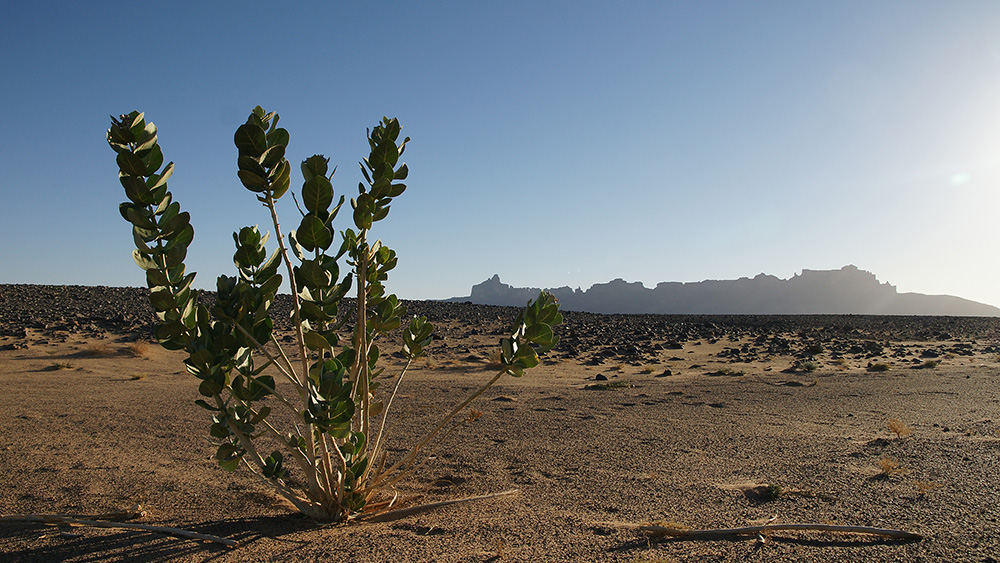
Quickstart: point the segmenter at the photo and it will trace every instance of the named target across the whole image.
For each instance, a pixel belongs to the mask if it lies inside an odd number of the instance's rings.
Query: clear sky
[[[319,152],[340,166],[333,183],[338,193],[355,196],[367,129],[385,115],[398,117],[408,137],[409,187],[374,233],[401,256],[388,288],[405,299],[460,297],[494,273],[515,286],[587,288],[617,278],[646,283],[751,277],[762,272],[787,278],[803,269],[835,269],[852,263],[905,291],[955,295],[1000,306],[1000,1],[570,2],[16,2],[5,5],[0,22],[0,195],[0,282],[144,286],[144,276],[132,261],[130,227],[117,213],[124,196],[105,134],[110,116],[138,109],[157,125],[164,154],[177,165],[169,186],[197,229],[187,262],[202,287],[214,287],[216,275],[233,272],[231,231],[255,223],[271,231],[266,212],[238,182],[233,134],[255,104],[278,112],[289,133],[294,189],[301,185],[297,162]],[[286,195],[281,219],[289,229],[298,224],[294,203]],[[338,228],[351,226],[345,213]]]

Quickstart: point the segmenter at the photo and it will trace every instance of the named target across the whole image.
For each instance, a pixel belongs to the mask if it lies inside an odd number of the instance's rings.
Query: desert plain
[[[397,487],[401,503],[417,504],[516,490],[516,494],[448,506],[386,522],[320,525],[299,516],[250,471],[225,472],[213,461],[209,414],[197,406],[197,381],[183,370],[182,355],[151,343],[153,320],[143,289],[66,286],[1,285],[0,290],[0,547],[1,561],[472,561],[611,561],[634,562],[711,561],[1000,561],[1000,319],[947,317],[602,315],[566,312],[559,345],[522,378],[505,377],[475,402],[445,437],[424,450],[416,470]],[[424,315],[437,326],[429,357],[410,368],[393,408],[389,455],[401,455],[438,417],[497,371],[493,351],[517,310],[468,304],[408,302],[410,313]],[[771,531],[758,536],[693,539],[651,536],[637,527],[651,522],[692,529],[739,528],[768,522],[833,524],[898,529],[921,535],[921,540],[810,531]],[[179,528],[236,541],[232,547],[150,531],[25,521],[23,515],[103,516],[131,511],[134,523]],[[383,343],[386,388],[398,376],[397,342]],[[280,339],[292,334],[279,325]]]

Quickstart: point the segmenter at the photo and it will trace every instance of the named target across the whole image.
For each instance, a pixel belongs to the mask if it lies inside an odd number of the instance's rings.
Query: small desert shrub
[[[914,365],[912,369],[931,369],[935,368],[940,364],[940,360],[934,359],[936,360],[927,360],[918,365]]]
[[[640,372],[640,373],[645,374],[649,374],[653,373],[654,369],[653,367],[649,366],[644,366]]]
[[[898,439],[913,435],[913,429],[897,419],[893,418],[888,421],[888,429],[896,435]]]
[[[147,357],[149,350],[149,345],[144,341],[138,340],[124,346],[123,351],[130,356],[138,358]]]
[[[812,361],[805,361],[800,364],[800,367],[803,371],[810,372],[816,371],[819,367],[819,363]]]
[[[890,367],[889,364],[882,362],[871,363],[866,369],[871,372],[884,372],[889,371]]]
[[[918,495],[922,496],[926,496],[930,492],[939,488],[943,488],[943,485],[936,483],[925,481],[918,481],[920,480],[912,482],[915,488]]]
[[[895,475],[904,473],[905,469],[899,465],[899,463],[893,459],[888,457],[883,457],[878,460],[878,465],[880,469],[880,477],[889,478]]]
[[[844,358],[839,358],[834,361],[834,363],[837,367],[837,369],[841,370],[845,370],[849,368],[849,362]]]
[[[728,367],[723,367],[709,374],[711,375],[728,376],[741,376],[745,375],[745,371]]]
[[[53,371],[68,369],[72,369],[73,365],[68,362],[60,362],[56,361],[51,363],[49,369]]]

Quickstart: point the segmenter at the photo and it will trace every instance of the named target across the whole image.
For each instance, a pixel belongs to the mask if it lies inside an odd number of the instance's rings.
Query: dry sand
[[[426,502],[518,489],[517,495],[448,507],[391,522],[319,526],[294,514],[248,471],[224,472],[212,461],[208,413],[196,406],[196,381],[182,370],[181,354],[133,342],[148,335],[145,313],[110,328],[85,307],[59,316],[59,299],[42,315],[14,314],[25,287],[0,286],[0,387],[0,514],[58,513],[99,514],[143,505],[141,523],[182,528],[238,541],[235,549],[143,531],[0,521],[0,561],[972,561],[1000,561],[1000,384],[996,319],[833,317],[674,317],[568,314],[564,341],[542,365],[521,379],[507,377],[471,406],[483,414],[428,450],[418,470],[400,486],[405,497]],[[436,322],[439,341],[404,384],[390,450],[398,455],[438,415],[491,375],[488,357],[511,310],[467,305],[412,304]],[[774,532],[762,543],[754,539],[697,541],[649,538],[628,525],[664,520],[692,528],[727,528],[761,523],[775,516],[780,523],[806,522],[895,528],[923,534],[922,542],[803,532]],[[900,438],[888,428],[894,418],[912,433]],[[773,500],[757,494],[767,484],[782,488]],[[893,460],[900,470],[884,475],[882,460]],[[872,363],[888,363],[889,371],[869,372]]]

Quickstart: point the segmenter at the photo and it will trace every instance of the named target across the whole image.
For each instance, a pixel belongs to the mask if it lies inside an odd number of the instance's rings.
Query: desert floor
[[[956,561],[1000,562],[1000,321],[995,319],[836,317],[677,317],[565,314],[564,339],[543,364],[520,379],[506,376],[472,405],[469,418],[424,452],[419,468],[398,487],[406,502],[432,502],[518,489],[517,494],[445,507],[388,522],[321,526],[297,515],[248,470],[226,473],[214,463],[207,412],[196,406],[197,381],[183,370],[182,355],[148,343],[148,312],[111,318],[99,305],[73,304],[57,288],[31,316],[21,311],[32,288],[0,286],[0,472],[0,513],[101,515],[142,505],[137,523],[175,527],[236,540],[236,548],[145,531],[0,520],[0,560],[7,561]],[[494,374],[490,355],[513,310],[470,305],[413,303],[413,309],[435,321],[438,342],[407,376],[397,400],[390,453],[401,454],[438,416]],[[762,538],[696,540],[649,537],[634,526],[661,521],[694,529],[751,526],[774,518],[776,523],[824,523],[900,529],[924,535],[922,541],[812,532],[773,532]],[[388,389],[399,370],[391,361],[382,377]]]

